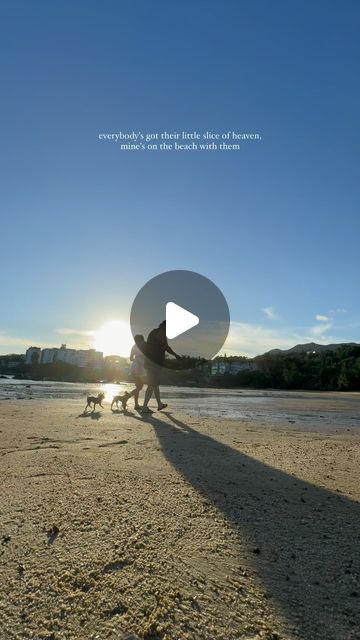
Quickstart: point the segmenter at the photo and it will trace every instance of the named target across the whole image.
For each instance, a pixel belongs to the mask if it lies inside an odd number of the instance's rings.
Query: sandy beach
[[[1,402],[0,433],[1,480],[0,531],[1,580],[0,585],[0,639],[83,640],[133,638],[160,640],[294,640],[354,640],[360,638],[360,430],[350,424],[349,428],[305,430],[294,424],[264,424],[262,420],[227,420],[168,411],[145,418],[136,413],[110,412],[109,406],[82,417],[84,402],[77,400],[39,399]]]

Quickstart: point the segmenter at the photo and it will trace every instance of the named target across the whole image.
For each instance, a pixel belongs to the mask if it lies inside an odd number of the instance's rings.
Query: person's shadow
[[[196,431],[169,413],[165,413],[170,423],[153,416],[141,417],[153,426],[165,456],[177,471],[208,501],[223,513],[238,534],[242,545],[248,540],[252,566],[261,580],[267,593],[279,607],[290,625],[305,640],[354,640],[360,638],[360,565],[360,508],[358,503],[333,492],[311,484],[270,466]]]
[[[93,420],[99,420],[101,417],[101,412],[99,411],[94,411],[94,410],[90,412],[85,411],[77,416],[77,418],[89,418]]]

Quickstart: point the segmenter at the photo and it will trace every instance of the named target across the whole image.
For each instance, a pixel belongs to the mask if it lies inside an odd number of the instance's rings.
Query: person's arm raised
[[[174,356],[176,359],[180,359],[182,357],[174,351],[169,345],[166,339],[166,352]]]
[[[166,352],[172,355],[177,359],[179,359],[182,357],[176,353],[170,346],[168,343],[166,336],[164,335],[159,338],[162,345]]]

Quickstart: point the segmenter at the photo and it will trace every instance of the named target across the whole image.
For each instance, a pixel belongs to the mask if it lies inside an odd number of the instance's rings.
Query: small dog
[[[105,395],[105,394],[101,392],[97,395],[99,396],[88,396],[87,399],[87,404],[84,410],[84,413],[86,413],[88,407],[92,408],[91,407],[91,404],[93,404],[93,410],[94,412],[97,404],[101,407],[104,408],[102,404],[102,400],[104,399]]]
[[[122,395],[118,395],[114,396],[111,405],[111,410],[113,410],[113,405],[116,404],[117,410],[119,407],[119,402],[121,402],[123,410],[125,410],[127,401],[129,399],[130,395],[128,392],[124,392],[126,393]]]

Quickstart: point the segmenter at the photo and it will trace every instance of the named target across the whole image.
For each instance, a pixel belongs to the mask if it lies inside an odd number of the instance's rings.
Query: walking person
[[[139,395],[144,385],[144,381],[146,376],[145,365],[145,353],[146,343],[143,335],[137,334],[134,338],[135,343],[131,350],[130,357],[131,364],[130,369],[130,375],[135,384],[135,388],[130,392],[125,394],[122,401],[123,408],[126,409],[126,404],[131,397],[134,397],[135,402],[134,409],[139,411],[141,408],[139,404]]]
[[[168,343],[166,335],[166,321],[163,321],[158,328],[152,330],[147,338],[145,367],[147,372],[147,387],[144,402],[142,409],[142,413],[151,413],[148,404],[154,392],[159,411],[166,408],[168,404],[162,403],[160,395],[160,378],[161,370],[165,363],[165,354],[168,353],[180,360],[181,356],[175,353]]]

